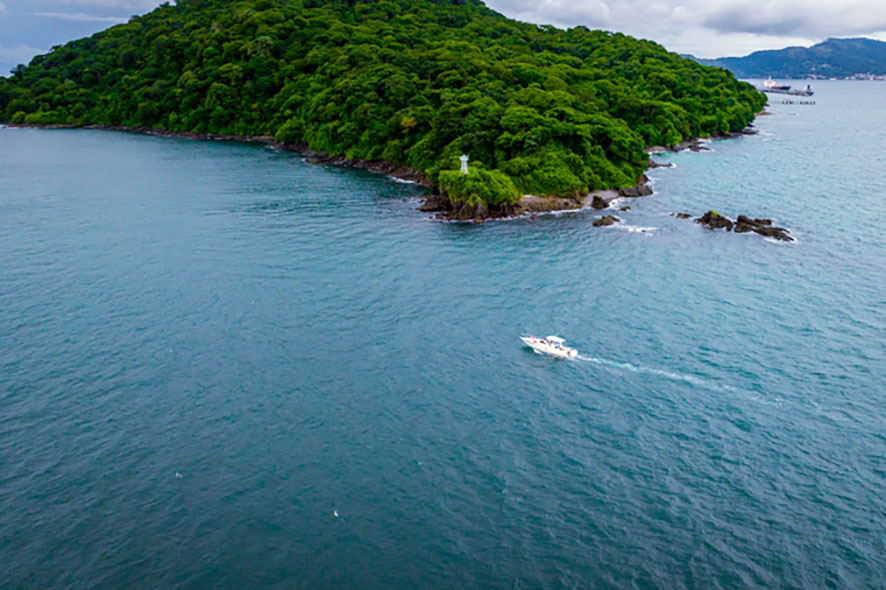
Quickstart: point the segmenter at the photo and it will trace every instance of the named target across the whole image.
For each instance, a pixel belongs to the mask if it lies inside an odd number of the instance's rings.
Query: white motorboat
[[[539,338],[535,336],[524,336],[520,338],[524,343],[538,353],[551,355],[556,357],[569,359],[574,358],[578,355],[578,351],[565,345],[565,340],[556,336],[549,336],[546,338]]]

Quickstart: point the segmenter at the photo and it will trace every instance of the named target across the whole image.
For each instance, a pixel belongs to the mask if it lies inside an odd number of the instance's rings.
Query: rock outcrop
[[[609,226],[621,221],[620,219],[611,215],[607,215],[602,217],[598,218],[593,221],[592,225],[596,227]]]
[[[649,183],[648,177],[644,174],[638,184],[633,187],[623,188],[618,190],[618,195],[622,197],[634,198],[652,195],[653,191]]]
[[[608,208],[610,203],[598,195],[594,195],[591,203],[591,207],[598,210]]]
[[[489,211],[483,202],[475,203],[456,203],[453,208],[453,212],[448,218],[459,221],[467,221],[482,222],[489,217]]]
[[[727,232],[733,230],[734,223],[729,219],[724,217],[717,212],[710,209],[709,211],[695,221],[710,229],[716,229],[725,228]]]
[[[789,242],[794,241],[787,229],[773,226],[771,219],[757,218],[751,218],[745,215],[739,215],[735,222],[711,210],[695,220],[708,229],[723,229],[737,233],[746,233],[753,232],[762,236]],[[683,219],[689,218],[690,214],[680,213],[672,213],[673,216]]]
[[[734,230],[737,233],[746,233],[752,231],[765,237],[769,237],[783,241],[794,241],[788,234],[786,229],[773,226],[770,219],[751,219],[744,215],[739,215]]]
[[[426,198],[425,202],[419,207],[419,210],[425,212],[436,212],[448,210],[452,208],[452,206],[449,200],[445,195],[437,194],[433,194]]]
[[[652,195],[653,193],[652,188],[647,184],[641,184],[634,187],[620,189],[618,192],[621,197],[626,197],[633,198]]]

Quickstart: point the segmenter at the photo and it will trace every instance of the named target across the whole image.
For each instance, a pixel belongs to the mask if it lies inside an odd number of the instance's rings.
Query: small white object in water
[[[178,479],[182,479],[183,477],[181,473],[177,472],[175,472],[175,478]]]
[[[339,513],[336,508],[333,512],[334,516],[334,517],[338,518],[339,517]]]

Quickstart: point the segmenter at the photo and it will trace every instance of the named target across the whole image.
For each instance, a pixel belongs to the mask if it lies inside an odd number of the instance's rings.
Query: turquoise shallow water
[[[478,225],[442,224],[416,211],[422,189],[368,173],[306,164],[298,156],[248,144],[176,140],[100,131],[0,129],[0,587],[612,587],[715,588],[884,587],[886,544],[886,180],[886,83],[817,83],[816,106],[774,105],[758,122],[759,136],[711,143],[712,152],[667,155],[676,168],[653,170],[656,195],[631,202],[621,227],[593,228],[594,211]],[[799,238],[795,245],[706,230],[668,214],[709,210],[771,218]],[[583,355],[571,363],[534,355],[517,340],[524,333],[564,335]]]

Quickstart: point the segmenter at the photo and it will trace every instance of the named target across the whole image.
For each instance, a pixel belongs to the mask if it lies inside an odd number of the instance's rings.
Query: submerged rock
[[[611,215],[607,215],[602,217],[598,218],[593,221],[592,225],[596,227],[609,226],[621,221],[620,219]]]
[[[671,215],[680,219],[688,219],[692,217],[692,215],[688,213],[671,213]]]
[[[631,207],[629,206],[624,206],[620,208],[619,211],[627,211],[631,209]]]

